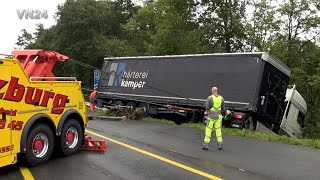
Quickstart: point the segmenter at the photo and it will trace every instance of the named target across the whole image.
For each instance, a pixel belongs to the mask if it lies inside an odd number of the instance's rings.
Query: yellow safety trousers
[[[211,136],[213,128],[213,126],[216,133],[217,142],[220,143],[222,143],[223,139],[222,138],[222,133],[221,129],[222,125],[222,115],[219,115],[219,118],[217,120],[210,118],[208,118],[207,122],[204,141],[205,143],[209,143],[211,140]]]

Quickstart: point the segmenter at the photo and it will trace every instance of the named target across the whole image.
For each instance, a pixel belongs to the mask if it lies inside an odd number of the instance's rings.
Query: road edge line
[[[220,178],[210,174],[204,172],[193,168],[180,163],[174,161],[163,157],[152,153],[130,145],[113,139],[88,130],[85,131],[87,132],[98,137],[105,139],[117,144],[128,148],[141,153],[157,159],[173,165],[180,168],[187,170],[194,173],[205,177],[210,179],[219,180],[224,180]]]
[[[25,180],[35,180],[35,179],[28,168],[24,167],[19,167],[21,173]]]

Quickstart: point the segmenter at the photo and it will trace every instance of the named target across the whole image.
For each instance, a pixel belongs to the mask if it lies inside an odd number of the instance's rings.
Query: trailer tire
[[[54,136],[52,131],[49,126],[48,126],[44,124],[37,124],[33,127],[32,127],[29,133],[27,138],[26,149],[25,159],[30,166],[36,166],[43,163],[47,162],[50,158],[52,154],[54,147]]]
[[[139,108],[143,109],[145,117],[146,116],[149,114],[148,104],[146,103],[140,103],[138,107]]]
[[[130,101],[125,105],[131,107],[132,107],[133,110],[135,110],[137,106],[135,102],[131,101]]]
[[[118,106],[116,105],[123,106],[123,102],[121,101],[117,101],[113,104],[115,105]]]
[[[104,106],[103,102],[101,100],[97,100],[96,106],[100,108],[103,108]]]
[[[65,156],[68,156],[77,152],[80,150],[82,142],[84,137],[84,133],[79,122],[75,119],[68,119],[63,126],[62,130],[61,135],[59,138],[58,148],[60,153]]]
[[[254,123],[255,125],[254,121],[251,116],[247,119],[246,120],[244,124],[244,128],[250,130],[250,131],[254,131],[255,130],[255,126]]]

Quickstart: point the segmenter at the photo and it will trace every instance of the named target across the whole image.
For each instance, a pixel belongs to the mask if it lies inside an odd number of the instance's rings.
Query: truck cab
[[[299,92],[296,90],[296,86],[294,85],[290,85],[287,90],[286,93],[286,98],[285,100],[286,106],[285,110],[280,127],[280,133],[292,137],[301,137],[304,126],[305,117],[307,112],[307,106],[306,102]]]

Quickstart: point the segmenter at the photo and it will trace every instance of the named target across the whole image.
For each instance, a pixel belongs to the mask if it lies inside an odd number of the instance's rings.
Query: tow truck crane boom
[[[55,77],[55,76],[52,71],[54,66],[57,61],[59,61],[63,62],[69,59],[69,57],[53,51],[47,51],[40,49],[32,50],[34,49],[30,50],[16,50],[12,51],[12,53],[15,57],[15,58],[19,60],[26,74],[29,78],[32,77]],[[49,80],[45,78],[41,80]],[[54,80],[56,79],[50,79],[50,81]]]

